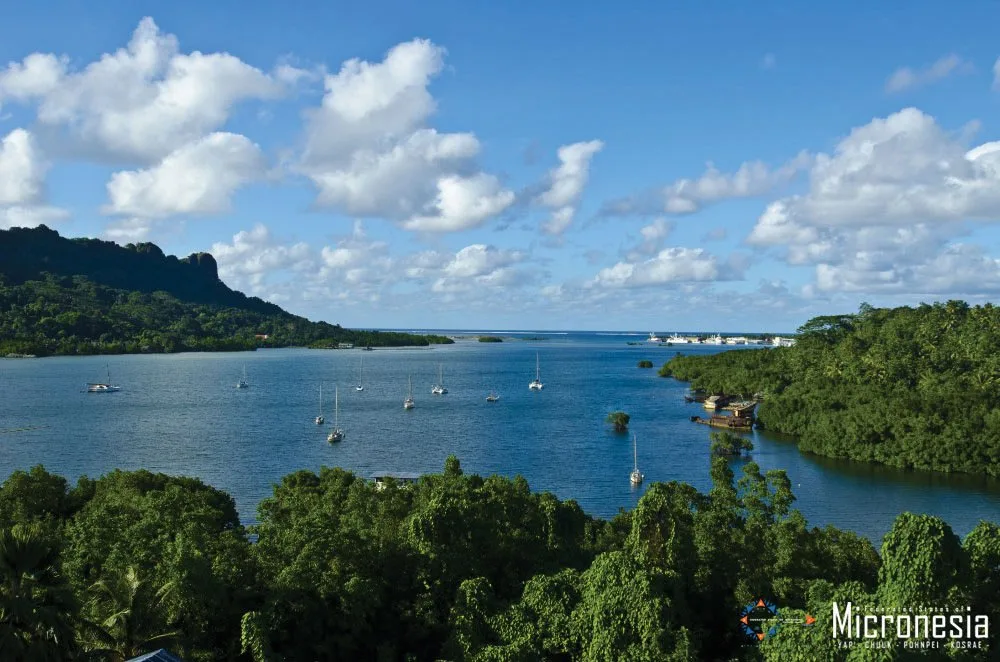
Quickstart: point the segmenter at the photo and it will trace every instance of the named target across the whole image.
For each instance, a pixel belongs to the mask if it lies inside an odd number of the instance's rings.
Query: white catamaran
[[[363,355],[361,358],[361,364],[359,370],[359,379],[358,384],[355,388],[356,391],[361,392],[364,390],[363,379]]]
[[[314,420],[315,424],[320,425],[324,424],[325,420],[323,413],[322,387],[320,384],[319,391],[319,405],[320,407],[319,414]]]
[[[335,386],[335,421],[333,429],[327,437],[327,442],[332,443],[339,442],[343,440],[345,436],[345,431],[339,427],[339,388]]]
[[[409,385],[408,390],[408,394],[403,404],[404,409],[410,410],[416,405],[412,396],[412,379],[408,377],[408,383]]]
[[[536,351],[536,377],[529,385],[529,390],[542,390],[543,386],[542,382],[540,380],[540,374],[539,357]]]
[[[249,387],[246,370],[246,366],[244,363],[243,370],[243,377],[237,382],[236,388],[241,389],[245,389]]]
[[[437,384],[433,386],[431,392],[436,395],[445,394],[449,392],[445,387],[443,381],[443,365],[439,363],[439,379]]]
[[[637,463],[637,454],[636,437],[633,433],[634,466],[634,468],[630,475],[630,483],[634,486],[641,484],[644,478],[643,474],[639,471]]]
[[[87,392],[92,393],[99,393],[116,392],[121,390],[121,386],[113,385],[111,381],[109,365],[106,365],[108,379],[106,383],[87,383]]]

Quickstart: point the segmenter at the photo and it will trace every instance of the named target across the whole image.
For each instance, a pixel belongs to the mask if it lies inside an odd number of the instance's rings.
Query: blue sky
[[[0,28],[0,227],[45,223],[66,235],[155,242],[172,254],[212,251],[227,284],[307,316],[355,327],[786,330],[817,314],[855,310],[861,301],[888,306],[954,298],[991,301],[1000,290],[1000,147],[996,120],[1000,47],[989,30],[1000,14],[996,3],[824,4],[763,2],[713,12],[703,3],[633,3],[617,8],[599,3],[303,3],[253,8],[236,2],[158,3],[36,3]]]

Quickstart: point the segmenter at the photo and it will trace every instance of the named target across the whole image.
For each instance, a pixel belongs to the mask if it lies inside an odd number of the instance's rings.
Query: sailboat
[[[361,358],[361,363],[359,371],[359,379],[358,384],[355,388],[356,391],[360,392],[364,390],[363,379],[363,355]]]
[[[492,389],[486,398],[487,402],[497,402],[500,398],[500,396],[493,390]]]
[[[407,396],[403,403],[404,409],[411,409],[416,405],[412,396],[412,379],[408,378],[409,387]]]
[[[327,442],[332,443],[339,442],[343,440],[345,436],[345,432],[339,426],[339,388],[335,386],[335,422],[334,427],[327,438]]]
[[[529,385],[529,390],[542,390],[543,386],[540,380],[540,370],[538,353],[536,351],[536,377]]]
[[[438,384],[432,387],[431,393],[436,395],[445,394],[449,391],[444,387],[443,382],[443,365],[439,363],[439,377]]]
[[[325,421],[322,412],[323,408],[322,393],[322,385],[320,385],[319,390],[319,401],[320,407],[319,414],[314,420],[315,424],[322,425]]]
[[[246,389],[249,385],[246,372],[246,367],[244,363],[243,370],[243,377],[239,381],[236,386],[236,388],[241,389]]]
[[[637,454],[636,437],[633,433],[634,466],[634,468],[630,475],[630,483],[634,486],[641,484],[644,478],[643,474],[639,471],[637,463]]]
[[[106,383],[87,383],[87,392],[92,393],[97,393],[116,392],[121,390],[121,386],[113,385],[111,381],[109,365],[106,364],[108,379]]]

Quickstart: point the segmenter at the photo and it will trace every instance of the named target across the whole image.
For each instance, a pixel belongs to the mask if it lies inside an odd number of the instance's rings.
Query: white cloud
[[[496,177],[482,172],[470,177],[451,175],[440,177],[437,182],[438,193],[429,209],[427,215],[414,216],[403,222],[402,227],[408,230],[431,232],[450,232],[470,229],[482,225],[486,220],[499,214],[514,202],[515,194],[511,191],[503,189]]]
[[[67,128],[71,136],[82,142],[86,155],[103,158],[108,156],[145,165],[163,158],[180,147],[224,126],[234,105],[248,99],[275,99],[287,93],[294,69],[284,64],[275,75],[267,74],[227,53],[180,53],[177,37],[161,33],[151,17],[141,20],[126,48],[104,55],[78,72],[70,71],[68,58],[42,53],[31,54],[20,63],[11,63],[0,75],[0,104],[9,100],[38,103],[38,119],[44,125]]]
[[[552,216],[541,226],[544,233],[560,236],[571,224],[589,177],[590,160],[603,148],[603,142],[598,140],[587,141],[561,146],[557,153],[560,165],[550,171],[547,177],[548,188],[534,199],[536,203],[552,209]]]
[[[290,245],[281,244],[272,235],[267,227],[259,223],[248,231],[242,231],[233,236],[230,244],[218,242],[212,245],[211,252],[218,264],[220,278],[232,286],[256,294],[268,291],[267,277],[286,269],[301,272],[317,269],[318,264],[314,253],[307,243],[301,242]]]
[[[264,176],[265,166],[259,147],[242,135],[227,133],[213,133],[200,140],[183,146],[152,168],[114,173],[107,185],[110,203],[104,208],[106,213],[146,218],[163,218],[179,214],[194,215],[218,214],[229,210],[231,197],[239,187]]]
[[[0,227],[32,227],[60,222],[68,218],[69,214],[66,210],[44,205],[45,177],[50,166],[39,151],[34,136],[28,131],[20,128],[12,131],[0,140]]]
[[[0,143],[0,206],[34,203],[42,197],[44,179],[47,168],[38,151],[31,133],[23,129],[15,129],[5,136]]]
[[[674,228],[674,223],[660,218],[654,220],[651,224],[641,227],[639,233],[641,238],[639,242],[625,252],[626,260],[630,262],[640,262],[644,256],[650,256],[659,253],[665,240]]]
[[[662,213],[677,215],[694,213],[706,205],[727,199],[755,197],[765,194],[774,189],[789,182],[812,164],[812,157],[804,151],[778,168],[772,169],[761,161],[744,162],[735,173],[723,173],[709,163],[705,173],[697,179],[680,179],[669,185],[651,192],[608,202],[603,207],[601,213],[606,216],[657,214]]]
[[[612,288],[630,288],[654,286],[672,283],[699,282],[740,279],[745,267],[731,260],[729,263],[720,262],[716,257],[699,248],[687,248],[675,247],[662,250],[654,257],[640,262],[620,262],[612,267],[602,269],[590,283],[590,286],[598,286]]]
[[[50,225],[67,220],[70,215],[67,210],[49,206],[13,206],[11,207],[0,207],[0,228],[23,227],[35,227],[39,225]]]
[[[820,154],[810,174],[810,189],[804,194],[772,202],[761,216],[747,239],[747,244],[781,249],[790,264],[816,266],[816,288],[821,291],[851,291],[937,293],[971,293],[991,287],[995,267],[991,259],[953,240],[966,232],[965,221],[1000,222],[1000,142],[985,143],[969,151],[960,139],[942,130],[933,118],[912,107],[855,129],[837,145],[833,155]],[[983,283],[977,286],[967,277],[968,269],[957,269],[962,258],[983,272]]]
[[[450,232],[475,228],[506,209],[515,201],[513,192],[505,190],[496,177],[478,171],[474,163],[481,146],[472,133],[441,134],[425,124],[437,107],[427,85],[443,68],[444,50],[425,40],[415,40],[392,47],[381,63],[370,63],[356,59],[345,62],[338,73],[324,77],[326,93],[321,106],[307,112],[306,144],[299,167],[318,189],[316,204],[356,216],[390,219],[407,230],[426,232]]]
[[[949,54],[922,69],[915,70],[909,67],[903,67],[896,70],[886,82],[886,92],[895,93],[928,85],[943,79],[953,74],[968,73],[973,69],[972,65],[955,54]]]

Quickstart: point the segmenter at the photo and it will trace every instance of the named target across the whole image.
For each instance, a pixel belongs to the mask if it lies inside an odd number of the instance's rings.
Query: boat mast
[[[335,386],[335,429],[339,429],[339,387]]]
[[[634,470],[638,472],[637,459],[637,455],[636,436],[637,435],[633,434],[634,459]]]
[[[540,371],[539,356],[537,352],[536,353],[536,381],[540,381]]]
[[[322,384],[320,384],[319,391],[319,403],[320,405],[319,410],[319,414],[321,417],[323,412],[322,399]]]

